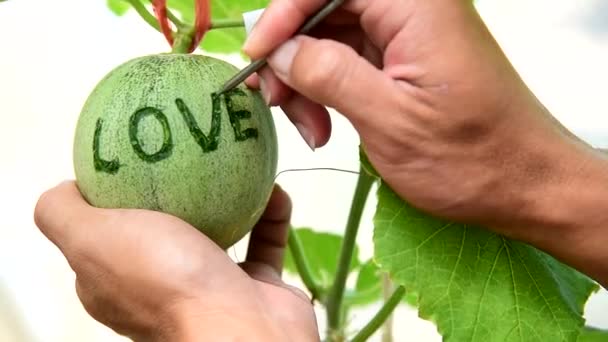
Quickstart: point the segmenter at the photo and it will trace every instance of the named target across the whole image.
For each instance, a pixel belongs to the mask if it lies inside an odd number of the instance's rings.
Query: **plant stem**
[[[355,245],[361,217],[371,187],[375,179],[362,169],[358,178],[345,232],[343,240],[335,278],[331,288],[329,291],[326,304],[328,325],[330,331],[330,335],[334,335],[336,331],[341,328],[341,316],[340,312],[342,308],[343,295]]]
[[[186,27],[173,13],[173,12],[168,9],[167,10],[167,17],[178,29],[182,29]]]
[[[125,0],[128,1],[131,5],[142,18],[143,19],[151,26],[158,31],[160,31],[160,26],[157,20],[146,8],[139,0]]]
[[[179,29],[175,37],[174,43],[172,49],[172,53],[184,53],[182,54],[188,53],[193,40],[193,34],[192,29],[187,30]]]
[[[186,27],[187,26],[183,24],[177,16],[176,16],[167,8],[166,13],[167,11],[167,17],[178,29],[182,29]],[[152,0],[146,0],[151,3],[152,3]],[[130,1],[132,0],[128,0],[126,1]]]
[[[376,314],[359,332],[352,340],[351,342],[363,342],[373,335],[376,331],[391,315],[393,311],[397,306],[399,304],[405,293],[405,290],[403,286],[399,286]]]
[[[213,20],[212,18],[210,29],[229,28],[240,27],[244,27],[244,23],[243,19],[217,19]]]
[[[382,342],[393,342],[393,322],[392,315],[390,315],[386,320],[383,325],[382,338]],[[384,302],[387,302],[390,298],[391,294],[394,290],[394,287],[388,273],[383,273],[382,276],[383,290],[383,294]]]
[[[311,270],[303,250],[300,239],[292,228],[290,228],[288,238],[288,245],[296,267],[299,274],[304,284],[311,293],[313,302],[316,299],[321,298],[323,291],[313,278]]]
[[[160,26],[155,16],[151,14],[140,0],[124,0],[130,3],[143,20],[156,30],[160,32]],[[244,27],[244,23],[243,19],[217,19],[212,21],[209,29],[235,28],[240,27]],[[178,30],[187,31],[190,27],[185,24],[171,11],[167,8],[167,17],[175,26]],[[151,3],[151,0],[147,1]]]

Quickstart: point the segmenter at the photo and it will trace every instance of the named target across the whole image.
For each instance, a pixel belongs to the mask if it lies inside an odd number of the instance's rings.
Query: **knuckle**
[[[443,138],[452,141],[457,141],[461,143],[476,143],[484,141],[494,130],[497,123],[489,116],[481,116],[474,113],[462,113],[459,115],[455,115],[451,116],[441,124],[437,125],[438,134]]]
[[[291,198],[287,192],[284,192],[285,197],[285,201],[284,202],[286,215],[285,216],[287,222],[291,221],[291,217],[293,209],[293,203],[291,199]]]
[[[36,204],[34,211],[34,221],[37,226],[43,231],[47,230],[48,217],[52,210],[52,206],[54,195],[53,190],[48,190],[41,194]]]
[[[391,1],[378,1],[373,3],[365,10],[361,16],[361,23],[362,27],[378,27],[381,22],[386,20],[387,17],[390,17],[391,11],[395,9],[395,4]],[[403,9],[408,8],[407,4],[401,3],[400,2],[399,7],[403,12]]]
[[[88,291],[87,291],[82,283],[82,280],[77,277],[75,284],[75,288],[77,296],[84,307],[91,316],[95,317],[97,313],[97,309],[94,304],[94,302]]]
[[[318,44],[310,45],[303,55],[303,59],[306,61],[314,60],[316,65],[312,66],[309,62],[304,65],[302,72],[300,82],[304,87],[320,89],[326,89],[339,82],[344,73],[345,68],[343,51],[326,41],[320,41]]]
[[[57,246],[69,260],[75,252],[79,250],[80,245],[88,241],[82,241],[87,235],[82,228],[83,223],[91,222],[91,213],[85,209],[77,207],[66,197],[64,185],[60,185],[41,194],[35,206],[33,218],[35,224],[44,236]]]
[[[276,184],[275,186],[276,196],[277,196],[288,214],[290,214],[292,210],[292,201],[290,196],[288,192],[283,189],[280,185]]]

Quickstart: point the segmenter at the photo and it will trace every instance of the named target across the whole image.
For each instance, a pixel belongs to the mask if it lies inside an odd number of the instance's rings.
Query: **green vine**
[[[358,231],[363,210],[368,196],[375,179],[361,168],[356,186],[352,204],[347,223],[338,263],[338,267],[333,284],[328,293],[326,305],[328,326],[331,336],[340,336],[342,328],[341,312],[345,286],[356,241]]]
[[[148,10],[143,3],[138,0],[127,0],[130,4],[140,16],[143,20],[156,30],[160,32],[160,26],[157,20]]]
[[[372,319],[364,326],[352,340],[352,342],[364,342],[376,332],[384,323],[391,315],[394,310],[400,302],[403,297],[405,293],[405,289],[403,286],[399,286],[388,299],[385,303]]]
[[[304,284],[312,295],[312,299],[313,301],[320,298],[324,295],[324,290],[317,283],[312,275],[312,273],[299,238],[294,230],[290,228],[288,240],[288,245],[297,270]]]
[[[179,29],[183,29],[187,27],[184,23],[180,22],[182,21],[174,15],[173,12],[167,9],[167,18]]]
[[[243,27],[245,26],[244,21],[241,19],[217,19],[212,21],[210,26],[210,30],[211,29],[232,28]]]

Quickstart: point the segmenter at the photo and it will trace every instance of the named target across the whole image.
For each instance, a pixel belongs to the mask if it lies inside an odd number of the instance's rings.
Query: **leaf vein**
[[[513,261],[510,254],[509,250],[509,246],[506,245],[506,242],[503,237],[503,245],[506,251],[507,258],[509,262],[510,272],[513,288],[513,293],[515,304],[516,314],[517,318],[517,322],[515,327],[518,331],[520,341],[523,341],[521,326],[521,320],[522,322],[519,304],[519,300],[518,296],[514,270],[513,267]]]
[[[542,291],[541,290],[538,283],[535,278],[532,275],[528,268],[524,258],[522,258],[521,254],[516,252],[516,254],[520,260],[521,264],[524,268],[527,274],[532,281],[536,289],[547,306],[550,312],[552,317],[556,324],[559,328],[560,335],[563,339],[565,336],[564,332],[554,312],[552,307]],[[503,240],[504,242],[504,237]]]
[[[479,325],[479,320],[484,298],[491,279],[499,259],[500,254],[501,254],[504,247],[501,247],[497,252],[493,262],[492,267],[485,282],[484,287],[480,296],[475,320],[473,324],[473,330],[471,338],[472,342],[474,340],[477,332],[477,328]]]

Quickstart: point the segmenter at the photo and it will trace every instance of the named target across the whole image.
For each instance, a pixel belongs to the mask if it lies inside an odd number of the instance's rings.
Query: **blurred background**
[[[77,299],[74,289],[74,275],[57,249],[43,237],[33,223],[32,214],[37,198],[43,191],[64,179],[73,178],[72,161],[72,143],[74,127],[81,107],[95,84],[112,68],[136,56],[166,51],[168,47],[163,37],[151,29],[132,11],[126,17],[118,18],[107,10],[104,0],[87,1],[77,0],[11,0],[0,3],[0,186],[0,341],[125,341],[89,317]],[[608,147],[607,87],[608,67],[608,2],[604,0],[481,0],[478,7],[485,21],[524,79],[556,117],[575,133],[596,146]],[[293,224],[297,226],[309,226],[319,230],[339,233],[343,230],[356,176],[332,171],[282,174],[277,181],[291,194],[294,204]],[[357,170],[357,137],[348,123],[337,114],[333,114],[334,138],[327,146],[312,153],[280,111],[274,111],[280,142],[279,169],[310,167],[332,167]],[[433,325],[417,318],[416,311],[401,306],[396,313],[395,329],[396,341],[441,341]],[[608,329],[608,297],[603,289],[591,299],[586,309],[587,324]],[[375,203],[373,197],[367,207],[359,240],[364,258],[371,255],[371,217]],[[353,323],[366,320],[377,308],[372,306],[356,313]],[[244,243],[239,243],[234,252],[235,258],[244,259]],[[236,56],[223,57],[240,67],[246,64]]]

